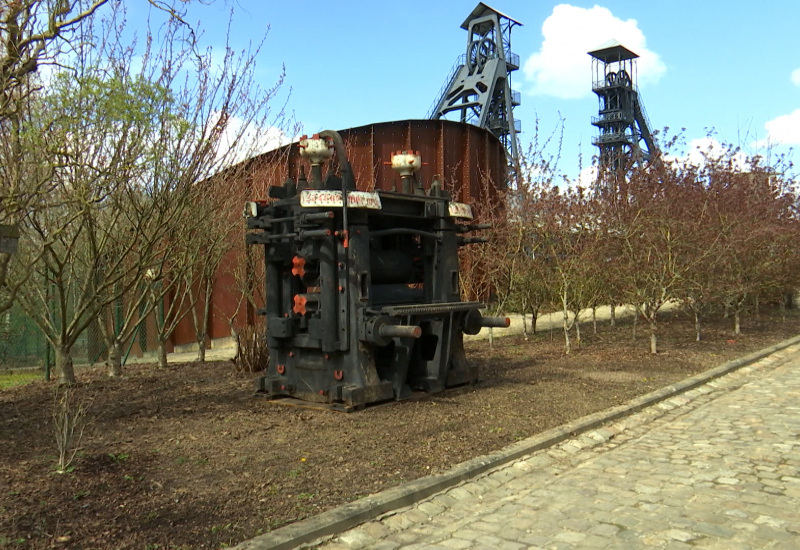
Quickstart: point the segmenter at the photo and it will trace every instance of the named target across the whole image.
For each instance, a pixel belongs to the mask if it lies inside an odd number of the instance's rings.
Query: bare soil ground
[[[645,333],[632,343],[630,323],[612,329],[605,322],[595,336],[586,323],[584,345],[569,356],[563,354],[563,340],[558,332],[539,334],[526,341],[518,337],[468,344],[468,356],[480,366],[481,382],[418,401],[388,404],[349,414],[279,406],[253,396],[252,375],[237,374],[229,362],[176,364],[162,370],[145,364],[127,368],[124,379],[108,379],[100,369],[80,372],[76,396],[90,407],[86,432],[72,471],[60,475],[54,471],[56,449],[52,424],[55,385],[41,382],[0,390],[0,548],[114,548],[159,549],[223,547],[380,490],[436,472],[589,413],[599,411],[800,333],[800,316],[793,311],[785,322],[778,314],[763,313],[744,325],[744,334],[734,338],[727,323],[708,327],[705,342],[695,343],[690,321],[678,315],[665,321],[660,333],[662,353],[651,357]]]

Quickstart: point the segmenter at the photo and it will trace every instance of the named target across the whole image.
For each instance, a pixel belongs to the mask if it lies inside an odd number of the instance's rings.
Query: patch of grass
[[[23,385],[34,381],[43,379],[43,375],[37,371],[18,371],[16,372],[4,373],[0,374],[0,390],[3,389],[15,386]]]
[[[112,461],[112,462],[117,463],[123,462],[129,458],[130,458],[130,455],[126,453],[116,453],[118,454],[111,453],[107,454]]]

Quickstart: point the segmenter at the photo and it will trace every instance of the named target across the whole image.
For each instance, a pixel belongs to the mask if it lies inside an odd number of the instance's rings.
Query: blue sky
[[[523,67],[511,75],[512,88],[522,92],[522,105],[515,109],[515,117],[522,121],[521,146],[531,142],[537,118],[542,138],[565,119],[561,169],[571,177],[577,176],[580,153],[586,166],[597,150],[590,144],[595,132],[589,118],[597,113],[597,100],[592,92],[588,51],[613,37],[640,55],[638,81],[644,103],[655,130],[668,126],[674,131],[684,129],[688,149],[704,144],[707,132],[713,129],[717,140],[741,145],[748,153],[765,152],[764,143],[771,141],[780,152],[800,143],[800,3],[796,0],[745,1],[741,0],[663,0],[650,2],[623,0],[557,3],[540,0],[493,0],[485,3],[524,24],[512,31],[512,50],[520,56]],[[233,46],[242,47],[269,31],[259,64],[264,86],[270,85],[283,64],[286,69],[286,93],[291,88],[288,106],[308,134],[327,128],[339,129],[376,122],[425,117],[457,57],[466,49],[466,32],[459,26],[477,4],[475,0],[381,2],[240,0],[192,6],[189,19],[203,27],[205,44],[222,46],[228,11],[234,9]]]

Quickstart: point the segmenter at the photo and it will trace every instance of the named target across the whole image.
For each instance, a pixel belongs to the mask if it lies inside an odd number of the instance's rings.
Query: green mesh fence
[[[40,367],[44,367],[47,359],[48,349],[48,342],[36,325],[19,307],[16,306],[0,315],[0,368]]]
[[[0,315],[0,369],[37,368],[45,368],[48,364],[53,367],[55,356],[46,338],[39,328],[22,310],[18,305]],[[85,365],[105,362],[107,355],[107,347],[99,320],[93,320],[79,336],[72,349],[73,361],[75,365]],[[156,337],[155,320],[152,313],[141,322],[132,336],[123,346],[123,361],[134,361],[140,358],[152,357],[159,347]],[[114,329],[118,331],[121,325],[123,312],[120,308],[112,312]]]

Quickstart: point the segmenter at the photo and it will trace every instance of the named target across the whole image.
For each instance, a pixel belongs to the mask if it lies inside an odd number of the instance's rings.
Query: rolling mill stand
[[[353,173],[338,132],[326,131],[300,142],[302,156],[311,163],[310,178],[288,179],[284,185],[270,188],[271,202],[247,202],[247,244],[264,246],[266,281],[266,307],[258,312],[266,316],[270,359],[264,375],[257,380],[257,390],[270,398],[292,398],[324,404],[338,410],[351,411],[379,401],[407,399],[414,389],[436,394],[445,388],[476,381],[478,369],[467,362],[463,347],[463,333],[476,334],[483,327],[508,327],[509,319],[481,316],[482,303],[460,301],[458,247],[486,240],[463,235],[489,226],[468,224],[472,217],[470,205],[454,202],[435,180],[427,192],[415,176],[421,164],[420,156],[408,150],[392,155],[392,165],[401,178],[400,190],[367,192],[356,190]],[[329,163],[335,149],[341,178],[330,169],[323,181],[323,164]]]

